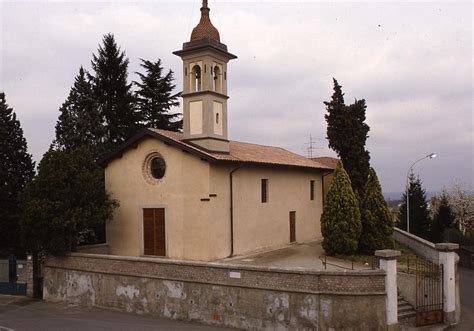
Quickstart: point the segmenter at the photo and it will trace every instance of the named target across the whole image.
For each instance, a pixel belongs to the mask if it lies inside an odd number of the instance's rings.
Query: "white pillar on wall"
[[[455,251],[459,248],[459,244],[447,243],[439,243],[434,246],[439,252],[439,262],[443,267],[443,303],[444,321],[448,324],[456,324],[458,323],[456,315],[456,273],[455,269],[456,255]]]
[[[396,258],[401,255],[401,251],[391,250],[379,250],[375,252],[375,256],[380,259],[380,268],[386,272],[385,283],[386,292],[387,296],[386,305],[386,313],[387,325],[389,326],[398,324],[398,315],[397,282],[397,262]]]

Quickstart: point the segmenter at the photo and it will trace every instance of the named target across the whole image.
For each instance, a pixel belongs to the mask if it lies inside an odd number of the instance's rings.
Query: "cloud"
[[[428,190],[438,190],[455,177],[463,177],[471,186],[473,181],[472,106],[472,12],[470,3],[333,3],[219,2],[211,1],[211,18],[221,33],[221,39],[238,58],[229,64],[229,128],[232,139],[282,146],[305,156],[310,134],[318,140],[316,154],[326,155],[331,153],[325,140],[324,102],[332,95],[332,77],[336,77],[343,86],[347,104],[360,97],[367,100],[367,121],[371,128],[368,144],[372,160],[386,191],[402,190],[407,168],[413,160],[433,151],[441,154],[438,159],[420,165]],[[19,2],[1,2],[0,88],[6,92],[8,102],[17,112],[36,160],[40,159],[53,137],[59,107],[66,98],[80,64],[90,69],[90,59],[105,33],[113,32],[119,44],[130,59],[130,80],[136,79],[134,72],[139,70],[139,58],[152,59],[161,58],[165,66],[175,71],[178,89],[181,85],[181,60],[171,53],[188,40],[191,30],[198,21],[198,6],[188,2],[38,2],[33,3]]]

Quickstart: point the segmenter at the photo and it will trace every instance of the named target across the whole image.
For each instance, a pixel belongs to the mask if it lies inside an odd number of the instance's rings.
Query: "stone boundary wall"
[[[432,262],[439,263],[439,251],[435,248],[435,244],[429,241],[395,227],[394,230],[394,238],[399,242],[412,249],[417,254]]]
[[[394,237],[397,241],[411,248],[415,253],[436,264],[443,265],[443,301],[444,323],[448,325],[454,325],[459,323],[461,314],[460,303],[460,288],[458,267],[459,257],[450,246],[457,246],[457,244],[447,243],[438,243],[436,244],[397,228],[395,228]],[[400,273],[398,273],[400,279],[398,286],[403,294],[408,297],[410,296],[406,291],[410,288],[416,288],[416,278],[408,275],[404,276]]]
[[[294,270],[212,263],[179,261],[155,258],[128,257],[92,254],[73,253],[66,257],[47,257],[44,268],[44,299],[48,301],[64,302],[118,309],[129,312],[150,314],[156,316],[245,329],[317,329],[324,330],[349,328],[353,330],[386,329],[386,307],[385,272],[381,270],[337,272]]]
[[[77,252],[81,253],[96,254],[105,254],[105,255],[109,254],[109,245],[105,243],[101,243],[103,244],[85,245],[79,246],[76,248]]]

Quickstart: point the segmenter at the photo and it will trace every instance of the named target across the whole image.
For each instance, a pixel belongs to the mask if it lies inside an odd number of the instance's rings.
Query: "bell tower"
[[[193,30],[190,41],[183,44],[183,49],[172,53],[181,57],[183,61],[183,130],[185,142],[191,143],[204,150],[214,152],[229,153],[227,118],[227,64],[231,59],[238,58],[227,51],[227,46],[220,42],[220,36],[218,30],[212,25],[209,15],[210,10],[206,0],[203,0],[200,22]]]

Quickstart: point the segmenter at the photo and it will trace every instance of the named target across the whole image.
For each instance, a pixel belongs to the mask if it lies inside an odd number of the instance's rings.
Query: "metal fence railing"
[[[330,266],[346,270],[374,270],[379,268],[379,259],[374,256],[368,258],[368,261],[363,262],[354,260],[349,257],[347,260],[343,260],[339,259],[329,256],[325,255],[321,255],[319,258],[323,265],[325,270],[327,270],[327,267]]]

